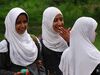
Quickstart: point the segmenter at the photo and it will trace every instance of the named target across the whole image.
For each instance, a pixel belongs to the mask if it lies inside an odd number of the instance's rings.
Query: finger
[[[22,73],[21,72],[17,72],[17,75],[22,75]]]
[[[66,30],[70,31],[71,29],[71,27],[70,27]]]

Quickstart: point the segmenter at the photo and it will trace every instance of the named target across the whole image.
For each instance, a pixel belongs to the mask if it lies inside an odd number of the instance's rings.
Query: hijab
[[[93,18],[89,17],[79,17],[81,18],[77,19],[70,33],[70,47],[67,49],[65,51],[62,55],[61,60],[61,62],[59,66],[63,73],[63,75],[91,75],[91,74],[95,68],[100,62],[100,53],[97,48],[92,44],[94,43],[92,43],[95,38],[95,35],[94,34],[97,27],[97,23]],[[66,63],[63,64],[62,61]],[[66,65],[66,66],[63,67],[63,65]]]
[[[27,13],[22,9],[17,7],[12,9],[11,9],[7,15],[5,19],[5,25],[6,29],[5,33],[5,37],[8,41],[10,45],[10,58],[12,62],[13,63],[17,65],[24,66],[30,65],[32,63],[36,60],[38,51],[36,46],[34,42],[27,31],[27,29],[23,34],[19,34],[17,33],[15,28],[16,22],[17,17],[22,13],[25,13],[27,16],[28,17]],[[8,51],[6,47],[7,44],[5,40],[1,41],[0,43],[2,47],[0,47],[0,52],[4,52]]]
[[[46,9],[45,10],[43,13],[42,26],[42,36],[44,45],[48,48],[52,50],[57,52],[61,52],[65,50],[68,46],[66,41],[56,32],[53,30],[53,23],[54,19],[57,14],[61,14],[62,15],[61,11],[57,8],[55,7],[49,7]]]

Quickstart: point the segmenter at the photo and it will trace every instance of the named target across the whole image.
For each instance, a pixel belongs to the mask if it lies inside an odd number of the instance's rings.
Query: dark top
[[[23,69],[26,69],[26,67],[21,66],[13,64],[10,58],[9,52],[10,54],[10,47],[9,49],[10,45],[9,42],[5,39],[7,43],[8,52],[0,53],[0,75],[14,75],[15,72],[19,72]],[[40,48],[40,44],[38,40],[36,40],[38,39],[34,37],[36,36],[32,36],[32,38],[36,45],[38,49],[38,56],[36,60],[31,64],[27,66],[28,70],[30,71],[30,75],[38,75],[38,73],[37,67],[35,61],[43,59],[42,58]],[[39,72],[40,74],[41,72],[42,71]],[[42,70],[43,70],[43,69],[42,68]]]
[[[56,52],[47,48],[43,43],[41,39],[42,47],[42,52],[44,65],[46,69],[47,73],[48,71],[54,75],[62,75],[62,74],[59,68],[60,59],[62,54],[62,52]]]
[[[18,65],[13,64],[10,59],[8,52],[4,52],[6,53],[0,53],[0,75],[14,75],[14,73],[20,71],[21,69],[25,69],[26,68]]]
[[[94,70],[91,75],[100,75],[100,64],[98,64]]]

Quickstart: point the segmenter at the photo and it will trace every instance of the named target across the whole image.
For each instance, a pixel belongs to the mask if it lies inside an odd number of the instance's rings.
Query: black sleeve
[[[14,72],[9,71],[10,67],[9,66],[8,60],[9,60],[7,57],[7,53],[0,53],[0,75],[14,75]]]
[[[14,72],[9,71],[5,70],[0,70],[0,75],[14,75]]]
[[[91,75],[100,75],[100,64],[98,64],[94,70]]]

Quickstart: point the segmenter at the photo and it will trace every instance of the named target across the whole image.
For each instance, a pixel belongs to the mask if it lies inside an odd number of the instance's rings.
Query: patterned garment
[[[100,64],[98,64],[94,71],[93,71],[91,75],[100,75]]]

